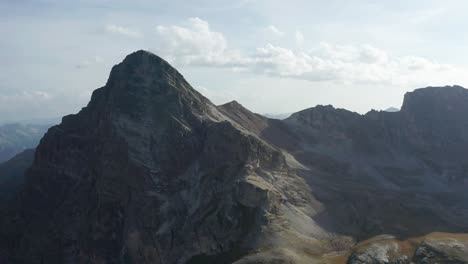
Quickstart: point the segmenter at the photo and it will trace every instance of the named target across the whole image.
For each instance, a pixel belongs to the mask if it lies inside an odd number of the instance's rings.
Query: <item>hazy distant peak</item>
[[[291,113],[267,113],[263,114],[263,116],[273,119],[280,119],[280,120],[288,118],[290,115],[291,117]]]
[[[386,109],[385,108],[384,112],[398,112],[401,110],[395,107],[390,107]]]

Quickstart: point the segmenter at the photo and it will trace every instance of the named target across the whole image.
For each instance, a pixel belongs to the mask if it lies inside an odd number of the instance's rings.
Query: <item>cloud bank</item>
[[[267,31],[273,35],[278,37],[282,37],[286,34],[285,33],[281,31],[276,27],[272,25],[271,25],[267,27]]]
[[[126,27],[112,24],[105,26],[105,31],[108,33],[119,35],[132,38],[137,38],[142,36],[143,35],[139,32]]]
[[[229,46],[226,38],[222,33],[212,30],[208,22],[198,18],[190,18],[185,25],[157,26],[156,32],[160,40],[158,52],[177,65],[189,66],[224,67],[277,77],[300,79],[314,82],[319,81],[333,81],[345,83],[372,83],[402,85],[415,85],[423,79],[435,84],[455,81],[454,77],[464,73],[466,69],[447,64],[442,64],[425,58],[414,56],[398,56],[367,44],[361,45],[336,45],[324,42],[312,49],[305,50],[305,36],[299,31],[295,31],[296,48],[289,48],[271,44],[267,44],[249,52],[242,52]],[[279,35],[283,33],[273,26],[268,27],[272,33]]]

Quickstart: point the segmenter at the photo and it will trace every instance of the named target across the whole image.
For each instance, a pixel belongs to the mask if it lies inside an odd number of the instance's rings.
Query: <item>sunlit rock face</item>
[[[318,106],[298,112],[283,120],[267,118],[251,112],[236,102],[216,106],[192,88],[180,73],[159,57],[146,51],[139,51],[127,56],[123,62],[113,67],[107,84],[94,92],[88,105],[77,114],[64,117],[61,124],[50,129],[36,150],[34,161],[27,163],[26,177],[4,214],[0,236],[0,258],[15,263],[313,263],[408,263],[413,260],[439,259],[448,249],[425,240],[415,252],[409,252],[397,240],[421,236],[434,231],[468,232],[467,172],[468,140],[467,122],[468,91],[460,87],[425,88],[406,95],[401,112],[372,112],[362,115],[330,106]],[[380,234],[392,234],[370,240],[365,244],[355,244]]]

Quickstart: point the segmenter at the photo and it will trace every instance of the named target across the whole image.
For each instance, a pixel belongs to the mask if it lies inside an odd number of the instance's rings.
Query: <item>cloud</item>
[[[304,44],[304,36],[302,32],[298,31],[296,31],[295,34],[296,44],[300,47],[302,47]]]
[[[221,33],[212,30],[208,22],[198,18],[191,18],[185,26],[157,26],[157,32],[160,38],[160,45],[157,49],[172,62],[178,65],[213,67],[228,67],[240,71],[244,71],[271,76],[299,79],[311,81],[331,81],[349,84],[354,83],[366,83],[400,85],[442,84],[460,80],[460,76],[466,76],[465,68],[436,62],[425,58],[414,56],[397,56],[368,44],[362,45],[336,45],[323,42],[313,49],[305,51],[304,46],[304,35],[299,31],[295,32],[297,48],[293,49],[271,44],[244,53],[229,47],[225,36]]]
[[[76,63],[76,68],[81,69],[90,67],[91,65],[103,62],[103,60],[100,56],[96,56],[91,59],[87,59],[80,61],[77,65]]]
[[[241,66],[247,63],[248,58],[242,57],[239,52],[228,48],[226,39],[222,33],[212,31],[209,24],[205,21],[199,18],[190,18],[186,27],[176,26],[156,26],[157,33],[160,38],[160,45],[159,49],[163,54],[167,54],[173,63],[187,65],[216,66],[228,66],[232,67]]]
[[[40,106],[50,101],[54,97],[47,92],[43,91],[22,91],[17,93],[0,95],[0,112],[4,113],[13,112],[17,109],[21,109],[25,106],[31,107],[36,106]]]
[[[315,81],[332,80],[338,78],[335,65],[329,61],[308,54],[303,52],[295,52],[289,49],[269,44],[264,47],[258,48],[254,56],[253,63],[250,67],[256,72],[274,76],[286,77],[313,80]]]
[[[271,34],[278,37],[282,37],[286,34],[285,33],[279,30],[279,29],[272,25],[271,25],[267,27],[267,31]]]
[[[111,25],[107,25],[105,29],[108,33],[120,35],[133,38],[141,37],[142,35],[140,32],[132,30],[126,27],[110,24]]]
[[[435,83],[442,83],[446,81],[454,81],[452,73],[457,72],[461,74],[465,69],[454,67],[450,65],[438,63],[424,58],[413,56],[393,56],[382,50],[369,45],[355,46],[344,46],[322,43],[319,48],[309,52],[297,51],[269,44],[265,47],[258,49],[254,60],[256,64],[250,65],[255,71],[269,75],[302,79],[312,81],[335,81],[347,83],[372,83],[402,85],[415,84],[429,80]]]
[[[36,91],[24,91],[12,94],[8,94],[0,96],[0,102],[5,103],[9,102],[7,101],[14,102],[24,101],[33,100],[48,100],[52,98],[52,96],[47,92],[38,90]]]
[[[223,53],[227,47],[227,43],[223,35],[217,32],[211,31],[209,24],[205,21],[198,18],[190,18],[188,27],[170,26],[171,27],[159,26],[156,29],[162,40],[163,48],[165,52],[169,52],[180,56],[207,55],[218,55]]]
[[[217,12],[228,11],[241,8],[248,4],[252,0],[238,0],[234,1],[222,0],[216,0],[218,1],[213,1],[208,5],[201,3],[204,1],[181,1],[179,4],[176,0],[176,6],[179,8],[184,8],[192,12],[196,11],[205,12]]]

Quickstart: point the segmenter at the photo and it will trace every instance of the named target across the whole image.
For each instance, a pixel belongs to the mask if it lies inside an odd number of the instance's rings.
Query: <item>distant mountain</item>
[[[14,196],[24,181],[24,175],[27,169],[32,165],[34,158],[34,149],[29,149],[20,153],[11,159],[3,163],[0,163],[0,201],[8,200]]]
[[[288,118],[291,114],[292,113],[281,113],[277,114],[265,113],[267,114],[262,114],[266,117],[274,119],[280,119],[280,120]]]
[[[39,142],[39,141],[48,129],[50,125],[40,125],[26,124],[14,123],[12,124],[5,124],[0,126],[0,162],[6,161],[26,149],[35,148]]]
[[[14,199],[0,211],[5,212],[0,220],[0,259],[7,263],[153,263],[161,264],[232,263],[240,264],[279,263],[468,263],[468,236],[460,233],[468,233],[468,129],[468,90],[461,87],[429,87],[406,94],[401,112],[371,111],[364,115],[328,106],[317,106],[295,113],[283,120],[269,118],[253,113],[235,101],[218,107],[191,87],[179,72],[158,56],[145,51],[139,51],[129,55],[113,68],[105,86],[95,91],[88,105],[77,114],[64,117],[62,123],[49,129],[36,150],[34,161],[27,171]]]
[[[393,107],[391,107],[384,110],[386,112],[396,112],[400,111],[400,109]]]
[[[50,126],[58,124],[61,122],[61,118],[34,118],[36,119],[31,119],[21,120],[13,123],[18,123],[28,125],[41,125]],[[11,123],[13,122],[9,122]]]

